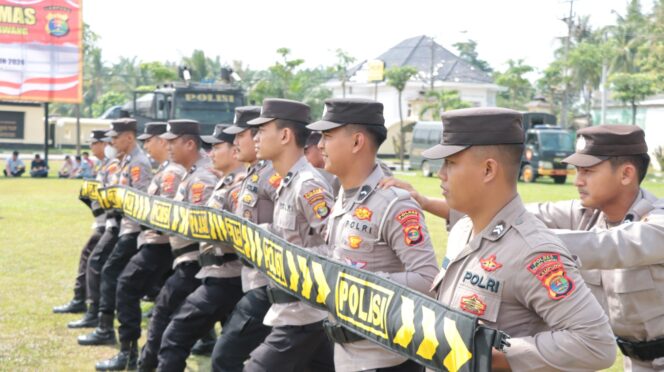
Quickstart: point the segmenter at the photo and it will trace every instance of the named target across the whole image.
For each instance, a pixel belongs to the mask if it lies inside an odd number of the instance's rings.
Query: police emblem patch
[[[317,204],[313,207],[315,214],[317,218],[322,219],[326,218],[329,214],[330,211],[325,201],[321,201],[321,202]]]
[[[396,215],[395,219],[402,225],[404,236],[404,240],[407,245],[412,246],[418,244],[424,240],[424,237],[422,231],[422,226],[420,222],[420,212],[414,209],[410,209],[401,212]]]
[[[133,166],[130,171],[131,179],[133,183],[139,182],[140,178],[141,170],[139,166]]]
[[[282,178],[279,174],[275,173],[270,177],[268,181],[270,185],[274,188],[278,188],[280,186],[282,179]]]
[[[579,136],[579,137],[576,144],[576,148],[575,148],[577,152],[580,152],[584,150],[587,144],[585,139],[583,136]]]
[[[348,243],[351,249],[356,249],[360,248],[361,242],[362,242],[362,238],[358,236],[354,235],[352,235],[348,237]]]
[[[257,174],[253,174],[250,179],[252,183],[253,181],[254,183],[258,181],[259,177]]]
[[[203,197],[203,193],[206,187],[206,185],[202,183],[195,183],[191,186],[190,190],[191,194],[191,198],[190,198],[192,203],[199,203],[202,201]]]
[[[347,257],[344,257],[344,262],[348,265],[355,268],[360,269],[366,268],[367,262],[359,261],[355,261]]]
[[[486,310],[486,303],[476,294],[466,296],[462,296],[460,300],[460,307],[462,310],[475,315],[480,316],[484,314]]]
[[[483,269],[488,272],[492,272],[497,270],[503,266],[503,265],[497,262],[496,259],[496,255],[494,254],[484,259],[480,259],[480,264],[482,268]]]
[[[171,193],[175,190],[173,190],[174,183],[176,176],[175,174],[171,172],[166,172],[168,173],[165,173],[162,179],[161,188],[162,192],[167,193]]]
[[[354,210],[353,216],[361,220],[363,220],[370,221],[373,213],[371,210],[366,207],[362,206],[363,207],[359,207]]]

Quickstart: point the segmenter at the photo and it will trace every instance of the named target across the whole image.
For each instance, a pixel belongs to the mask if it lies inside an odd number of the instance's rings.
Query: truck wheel
[[[533,169],[531,165],[524,165],[521,172],[521,178],[523,182],[527,183],[531,183],[535,181],[537,177],[535,170]]]
[[[564,184],[566,181],[567,176],[553,176],[554,182],[554,183],[559,184]]]
[[[421,167],[423,176],[427,177],[431,177],[432,176],[431,167],[428,161],[423,161]]]

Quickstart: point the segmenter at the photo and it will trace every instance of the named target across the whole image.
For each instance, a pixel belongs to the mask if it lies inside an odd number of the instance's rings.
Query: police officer
[[[244,294],[225,324],[212,353],[212,370],[217,371],[242,371],[245,361],[249,355],[265,338],[269,333],[271,328],[263,324],[263,319],[271,305],[268,299],[266,289],[268,278],[246,261],[242,260],[243,264],[241,275]],[[272,167],[271,162],[257,159],[254,138],[258,128],[251,128],[246,122],[259,117],[261,108],[257,106],[244,106],[236,108],[234,124],[223,131],[234,136],[235,154],[237,160],[249,165],[241,185],[235,214],[257,224],[270,224],[273,219],[274,200],[276,196],[276,191],[280,184],[281,178]]]
[[[375,160],[378,148],[386,138],[387,131],[384,125],[383,104],[374,101],[362,99],[330,99],[325,102],[326,110],[322,120],[309,125],[309,129],[322,131],[323,135],[319,145],[325,159],[325,169],[339,178],[343,189],[332,210],[327,229],[327,244],[333,248],[334,259],[357,268],[379,273],[396,282],[427,295],[438,270],[436,260],[422,210],[406,191],[395,187],[384,189],[377,188],[378,182],[386,176]],[[392,371],[424,371],[423,367],[394,352],[385,349],[346,330],[340,326],[327,323],[327,332],[335,343],[334,358],[337,371],[387,370]]]
[[[531,370],[594,370],[608,368],[615,359],[615,345],[606,316],[579,274],[578,264],[559,239],[531,214],[527,212],[517,192],[516,185],[523,145],[522,115],[515,111],[496,108],[475,108],[445,112],[442,116],[444,129],[441,143],[422,153],[428,159],[446,159],[439,173],[444,194],[450,207],[465,214],[454,226],[449,235],[446,255],[433,287],[440,303],[478,317],[489,326],[504,331],[512,337],[505,354],[494,350],[492,363],[494,369]]]
[[[95,220],[92,227],[93,232],[81,251],[77,275],[75,280],[74,293],[73,299],[67,304],[53,308],[53,313],[84,313],[87,309],[86,302],[86,272],[88,259],[91,253],[103,234],[105,229],[105,216],[104,211],[96,200],[84,200],[91,210]],[[96,164],[95,171],[97,182],[105,176],[102,174],[104,166],[109,160],[105,158],[104,151],[106,144],[111,141],[105,134],[106,130],[93,130],[90,135],[90,148],[92,153],[98,160]]]
[[[269,229],[289,242],[305,248],[323,247],[318,252],[324,255],[329,255],[327,247],[323,245],[322,231],[327,221],[333,201],[330,187],[325,180],[305,158],[303,150],[309,131],[306,126],[309,122],[310,109],[308,105],[295,101],[280,99],[266,99],[263,103],[260,117],[248,122],[249,125],[260,126],[255,139],[258,159],[271,160],[275,169],[283,178],[277,192],[272,224]],[[333,370],[332,347],[323,330],[322,322],[327,316],[327,312],[313,307],[271,285],[267,292],[272,304],[264,319],[265,324],[273,327],[269,335],[251,354],[251,359],[245,367],[246,371],[267,371],[272,370],[287,371],[311,368],[315,370]]]
[[[79,337],[78,342],[82,345],[100,345],[115,343],[115,332],[113,326],[115,311],[116,290],[118,277],[131,258],[137,251],[137,239],[141,229],[139,224],[126,217],[122,217],[118,241],[103,266],[101,276],[99,311],[99,326],[90,334]],[[106,134],[112,138],[112,145],[124,155],[120,164],[120,185],[128,186],[141,191],[146,191],[149,185],[153,175],[151,164],[147,156],[141,149],[136,140],[136,123],[134,119],[126,118],[114,122],[113,130]]]
[[[157,231],[145,228],[139,236],[139,251],[131,259],[118,278],[117,297],[117,313],[119,325],[120,352],[110,359],[97,363],[96,370],[123,370],[127,368],[135,369],[137,365],[138,353],[137,344],[141,331],[141,317],[140,300],[170,269],[172,262],[172,256],[168,236]],[[173,198],[185,171],[180,165],[168,161],[168,142],[158,136],[166,132],[166,123],[153,122],[145,125],[144,133],[136,138],[143,142],[144,148],[150,156],[159,166],[147,190],[149,195],[156,195],[168,198]]]
[[[162,336],[174,313],[181,305],[189,294],[193,292],[200,284],[200,280],[195,277],[200,268],[198,261],[199,251],[199,243],[176,235],[170,235],[169,240],[174,258],[173,265],[174,272],[166,281],[157,297],[148,329],[147,341],[141,353],[139,365],[140,370],[148,371],[156,368],[158,363],[157,358],[162,340]],[[211,195],[218,180],[216,176],[210,169],[212,165],[206,154],[201,151],[200,130],[200,124],[195,120],[172,120],[168,122],[168,131],[159,136],[169,141],[169,152],[171,161],[184,167],[186,172],[176,192],[174,200],[195,205],[204,205]]]
[[[118,240],[120,216],[116,211],[107,211],[104,213],[105,223],[105,229],[100,239],[91,252],[87,262],[86,273],[86,291],[88,308],[82,319],[68,323],[68,328],[93,328],[99,325],[99,310],[101,271],[110,253]],[[97,179],[103,187],[106,187],[119,184],[120,169],[120,159],[123,155],[111,144],[107,144],[105,148],[105,154],[108,162],[99,174]],[[115,121],[112,123],[113,127],[119,129],[123,128],[121,122]],[[105,134],[109,140],[108,134],[108,130]],[[112,338],[109,343],[115,343]]]
[[[649,159],[643,130],[636,126],[602,125],[578,130],[576,153],[563,160],[577,167],[576,184],[581,200],[533,204],[527,207],[549,227],[566,230],[556,232],[573,254],[580,258],[585,280],[601,290],[599,297],[608,304],[607,309],[613,331],[624,356],[624,370],[629,371],[664,371],[664,202],[640,187],[648,169]]]
[[[186,364],[186,360],[195,341],[202,336],[217,322],[227,318],[242,295],[241,272],[242,266],[233,247],[227,244],[200,243],[199,262],[202,268],[195,277],[202,280],[202,284],[188,296],[178,311],[174,315],[163,336],[159,357],[159,371],[184,371]],[[212,149],[210,153],[214,168],[225,176],[216,185],[211,196],[205,205],[211,208],[229,211],[234,211],[237,204],[241,183],[245,175],[244,165],[233,157],[234,147],[234,136],[222,132],[228,125],[219,124],[215,128],[213,135],[200,137],[202,141],[211,145]]]

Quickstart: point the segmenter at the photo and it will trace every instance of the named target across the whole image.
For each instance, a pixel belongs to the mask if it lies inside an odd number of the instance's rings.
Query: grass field
[[[92,219],[86,206],[77,200],[77,194],[80,184],[80,180],[32,179],[25,177],[18,179],[0,178],[0,371],[92,371],[96,361],[113,356],[118,350],[114,347],[82,347],[77,345],[76,336],[87,331],[69,330],[65,326],[68,321],[77,319],[80,315],[54,315],[50,307],[67,302],[72,296],[73,279],[76,271],[79,253],[90,232]],[[529,184],[519,184],[520,191],[525,201],[573,199],[577,193],[571,184],[561,186],[548,183]],[[443,220],[427,215],[427,222],[440,260],[444,254],[446,234]],[[440,195],[437,179],[403,175],[401,177],[415,184],[417,188],[428,195]],[[195,357],[188,360],[189,369],[195,371],[209,371],[209,359]],[[647,182],[644,186],[659,196],[664,197],[664,184]],[[56,174],[59,164],[53,163],[50,174]],[[620,371],[619,360],[612,370]]]

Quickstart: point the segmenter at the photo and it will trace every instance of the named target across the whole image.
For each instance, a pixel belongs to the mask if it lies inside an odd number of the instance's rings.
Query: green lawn
[[[78,318],[78,315],[53,315],[50,308],[68,301],[72,295],[73,278],[76,271],[79,253],[90,232],[91,216],[86,206],[77,200],[77,193],[81,182],[77,180],[33,179],[24,176],[20,179],[0,178],[0,267],[0,371],[93,371],[95,361],[114,355],[118,350],[114,347],[82,347],[77,345],[76,336],[87,331],[70,330],[65,327],[67,322]],[[519,188],[525,201],[557,200],[575,197],[575,188],[570,184],[562,186],[544,183],[530,185],[520,184]],[[439,258],[444,254],[446,234],[443,220],[428,215],[427,219]],[[417,176],[400,176],[416,185],[418,189],[429,195],[440,195],[437,179]],[[190,358],[189,363],[191,370],[209,371],[208,358]],[[664,184],[647,183],[643,186],[664,197]],[[51,175],[57,173],[57,164],[52,164]],[[616,363],[615,371],[621,370]]]

